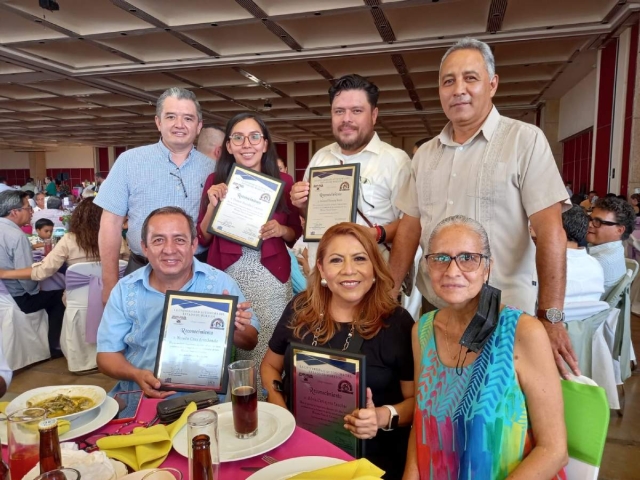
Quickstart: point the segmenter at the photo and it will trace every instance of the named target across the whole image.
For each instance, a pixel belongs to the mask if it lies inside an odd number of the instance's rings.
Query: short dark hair
[[[62,205],[62,201],[59,197],[49,196],[46,203],[46,208],[49,209],[61,209]]]
[[[335,81],[329,89],[328,91],[329,95],[330,105],[332,104],[336,95],[345,90],[361,90],[366,93],[368,101],[373,109],[377,106],[379,94],[379,90],[377,86],[358,74],[348,74],[350,75],[345,75]]]
[[[26,192],[30,199],[33,199],[35,195],[34,191],[30,190],[23,190]]]
[[[563,227],[566,233],[567,239],[569,241],[577,242],[580,246],[583,243],[586,237],[589,224],[589,217],[586,213],[583,208],[576,205],[573,205],[570,209],[564,212],[562,216]]]
[[[0,183],[6,183],[6,177],[4,176],[0,176]]]
[[[48,226],[50,227],[54,227],[54,223],[50,219],[44,218],[40,218],[42,219],[37,220],[35,224],[35,229],[38,230]]]
[[[99,171],[95,172],[94,177],[95,178],[103,178],[104,180],[105,176],[102,172]]]
[[[630,199],[634,199],[640,203],[640,194],[635,193],[630,196]]]
[[[597,195],[597,191],[593,190],[592,190],[588,193],[591,194],[592,193]]]
[[[625,240],[629,238],[634,229],[636,215],[631,205],[625,201],[615,197],[607,197],[598,199],[593,208],[598,208],[615,214],[616,220],[617,223],[625,227],[625,230],[621,236],[621,240]]]
[[[154,216],[175,214],[183,216],[187,221],[191,236],[191,242],[198,236],[193,218],[185,212],[182,208],[173,206],[166,206],[154,210],[148,215],[144,221],[141,232],[141,239],[145,246],[147,245],[148,226],[150,221]]]

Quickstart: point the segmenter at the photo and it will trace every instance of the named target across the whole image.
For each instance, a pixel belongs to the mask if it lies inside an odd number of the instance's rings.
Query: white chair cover
[[[66,290],[66,308],[64,317],[60,342],[62,350],[67,360],[69,372],[77,372],[97,368],[96,357],[97,344],[93,343],[87,343],[85,338],[86,330],[87,311],[89,292],[89,284],[72,290]],[[102,268],[100,262],[84,262],[69,266],[67,271],[73,271],[83,275],[101,276]],[[121,260],[120,265],[121,272],[126,266],[126,262]]]
[[[2,349],[6,358],[9,368],[14,371],[37,362],[50,358],[48,339],[48,316],[45,310],[41,310],[28,314],[23,313],[6,289],[4,284],[0,279],[0,329],[2,333]]]

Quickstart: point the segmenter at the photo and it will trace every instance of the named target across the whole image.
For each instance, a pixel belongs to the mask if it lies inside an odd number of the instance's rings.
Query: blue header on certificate
[[[171,300],[171,305],[185,309],[195,308],[202,307],[210,308],[224,312],[228,313],[232,307],[231,303],[225,302],[218,302],[202,300],[186,299],[182,298],[172,297]]]
[[[274,192],[278,190],[282,182],[279,180],[271,179],[261,175],[259,176],[249,171],[238,168],[235,173],[244,180],[250,182],[258,182],[262,184],[268,188],[274,191]]]

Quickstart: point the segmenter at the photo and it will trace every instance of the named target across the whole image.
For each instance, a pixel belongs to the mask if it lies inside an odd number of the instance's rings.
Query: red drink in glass
[[[12,480],[13,479],[21,479],[34,467],[38,464],[39,458],[39,449],[37,445],[34,445],[27,448],[21,448],[10,455],[9,462],[9,467]]]

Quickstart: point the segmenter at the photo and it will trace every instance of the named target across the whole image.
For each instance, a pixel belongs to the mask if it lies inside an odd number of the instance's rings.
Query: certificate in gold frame
[[[166,295],[155,365],[154,374],[161,382],[160,390],[191,391],[212,390],[222,394],[226,394],[228,379],[227,366],[230,362],[233,343],[234,323],[238,300],[237,296],[194,293],[178,291],[167,291]]]
[[[364,456],[365,443],[351,434],[344,426],[344,416],[359,408],[364,408],[366,404],[366,357],[362,354],[353,353],[293,342],[290,344],[291,354],[290,366],[291,378],[290,390],[291,396],[290,403],[297,425],[310,431],[339,447],[356,459]]]
[[[260,228],[270,219],[277,207],[284,189],[285,182],[253,170],[234,165],[226,182],[228,189],[225,198],[216,205],[207,231],[233,242],[258,250],[261,246]]]
[[[360,163],[329,166],[311,168],[309,172],[309,192],[304,237],[304,241],[319,241],[326,230],[332,226],[342,222],[355,222],[357,214],[359,189]]]

